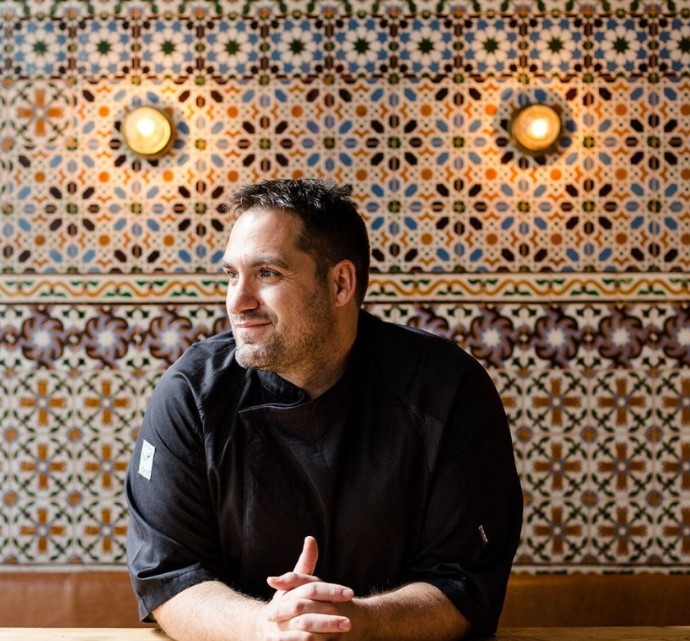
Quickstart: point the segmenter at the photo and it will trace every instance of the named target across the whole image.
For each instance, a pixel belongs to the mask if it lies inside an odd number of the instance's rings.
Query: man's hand
[[[305,641],[317,638],[336,638],[341,634],[350,630],[351,626],[350,618],[344,614],[344,610],[354,597],[353,591],[345,586],[324,582],[314,575],[318,557],[318,548],[316,540],[312,537],[306,537],[302,551],[293,571],[278,577],[267,578],[269,585],[278,591],[267,607],[266,616],[268,622],[264,634],[264,641]]]
[[[318,554],[316,541],[309,536],[294,570],[282,576],[269,578],[268,583],[278,591],[269,603],[240,594],[219,581],[203,581],[180,592],[153,610],[156,620],[170,637],[182,641],[334,641],[378,639],[394,641],[453,641],[468,633],[469,623],[439,589],[427,583],[412,583],[388,592],[362,598],[353,599],[353,591],[345,586],[324,582],[314,575]]]

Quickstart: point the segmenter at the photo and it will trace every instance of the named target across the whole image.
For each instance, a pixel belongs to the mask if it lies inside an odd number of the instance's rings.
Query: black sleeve
[[[487,373],[476,362],[460,376],[459,392],[452,411],[453,418],[447,427],[440,446],[440,456],[434,475],[418,554],[408,580],[427,582],[439,588],[471,623],[473,634],[492,634],[496,629],[502,608],[513,559],[519,540],[522,521],[522,493],[516,470],[511,437],[502,403]]]
[[[127,474],[126,493],[131,513],[127,536],[127,561],[131,579],[137,599],[141,619],[151,621],[151,611],[179,592],[195,584],[215,578],[214,568],[221,567],[213,552],[218,550],[215,520],[209,498],[200,414],[198,402],[186,377],[176,372],[174,365],[162,378],[152,396]]]

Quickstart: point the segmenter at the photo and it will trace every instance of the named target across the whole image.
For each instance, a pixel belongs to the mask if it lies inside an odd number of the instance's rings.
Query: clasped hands
[[[325,582],[314,576],[318,555],[317,541],[311,536],[305,538],[303,549],[293,571],[277,577],[268,577],[268,584],[277,591],[273,598],[267,605],[263,614],[263,641],[303,641],[335,639],[351,629],[352,602],[354,595],[353,590],[345,586]]]

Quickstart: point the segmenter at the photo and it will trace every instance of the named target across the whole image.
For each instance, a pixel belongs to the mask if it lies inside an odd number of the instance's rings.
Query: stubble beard
[[[290,344],[283,334],[275,333],[265,342],[257,343],[247,343],[236,337],[235,359],[240,366],[284,375],[304,365],[318,368],[320,363],[327,362],[331,353],[332,338],[335,331],[335,318],[331,310],[324,305],[314,307],[304,321],[312,330],[304,333]]]
[[[235,357],[238,364],[245,368],[251,368],[268,371],[275,371],[274,367],[278,366],[281,360],[281,355],[285,353],[285,348],[284,341],[279,337],[274,336],[267,343],[245,343],[236,337],[236,344]]]

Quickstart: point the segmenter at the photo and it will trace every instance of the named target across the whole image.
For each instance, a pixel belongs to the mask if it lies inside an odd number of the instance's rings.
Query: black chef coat
[[[127,497],[131,512],[127,543],[128,564],[142,619],[148,619],[152,610],[180,591],[201,581],[217,579],[245,594],[268,599],[273,594],[265,579],[293,569],[306,535],[316,536],[320,551],[316,574],[324,580],[348,585],[359,597],[419,580],[437,586],[472,624],[475,632],[495,631],[521,526],[522,501],[505,414],[493,384],[481,366],[457,346],[431,334],[386,323],[362,311],[356,340],[345,377],[321,397],[308,401],[303,391],[276,375],[240,367],[235,360],[233,335],[224,333],[195,344],[165,373],[153,394],[127,474]]]

